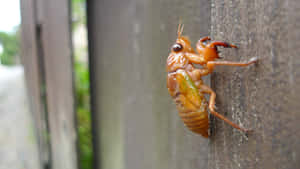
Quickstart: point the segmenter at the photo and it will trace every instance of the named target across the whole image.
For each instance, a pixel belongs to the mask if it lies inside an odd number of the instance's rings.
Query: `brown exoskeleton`
[[[168,56],[166,68],[168,73],[167,80],[167,84],[168,90],[175,102],[180,116],[187,127],[192,131],[198,133],[207,138],[208,136],[209,122],[207,108],[207,102],[205,99],[204,95],[209,93],[210,97],[208,107],[211,114],[223,120],[227,123],[235,128],[244,132],[251,131],[243,128],[227,119],[222,115],[215,111],[215,104],[216,94],[210,87],[205,85],[202,80],[202,76],[205,76],[211,73],[216,65],[239,66],[247,66],[257,62],[257,58],[253,57],[247,62],[217,61],[220,58],[218,54],[217,47],[220,46],[227,48],[237,48],[237,46],[224,42],[219,41],[207,42],[211,40],[209,37],[205,37],[199,40],[196,46],[197,54],[193,49],[190,42],[186,36],[182,36],[183,26],[179,25],[177,33],[178,34],[176,42],[172,47],[169,56]],[[203,67],[201,69],[195,68],[193,64],[199,64]]]

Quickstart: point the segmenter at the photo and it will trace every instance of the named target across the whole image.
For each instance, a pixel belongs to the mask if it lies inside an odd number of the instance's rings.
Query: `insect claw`
[[[258,61],[258,57],[253,57],[248,61],[252,63],[257,63]]]

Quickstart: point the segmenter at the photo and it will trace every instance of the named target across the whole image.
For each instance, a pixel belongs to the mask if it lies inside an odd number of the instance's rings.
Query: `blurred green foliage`
[[[6,65],[13,65],[17,64],[19,57],[20,48],[19,33],[18,28],[15,29],[17,30],[10,33],[8,32],[0,32],[0,45],[1,45],[3,49],[2,53],[0,53],[0,58],[1,64]]]
[[[83,53],[87,54],[87,46],[74,46],[75,64],[74,62],[75,72],[76,99],[77,105],[78,132],[79,142],[79,151],[80,169],[92,169],[93,151],[91,125],[90,97],[89,90],[89,76],[88,65],[86,56],[82,56]],[[72,0],[72,23],[73,35],[79,27],[86,24],[86,13],[85,6],[86,0]]]
[[[86,0],[72,0],[72,11],[73,11],[72,15],[73,29],[77,27],[77,26],[82,24],[86,24]]]
[[[79,140],[80,164],[82,169],[91,169],[92,167],[92,160],[93,156],[92,147],[92,139],[91,126],[90,107],[89,86],[89,74],[87,65],[79,61],[77,61],[76,63],[75,61],[76,85],[77,109],[78,128]]]

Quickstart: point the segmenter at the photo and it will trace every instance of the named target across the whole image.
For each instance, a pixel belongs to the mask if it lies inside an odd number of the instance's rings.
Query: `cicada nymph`
[[[211,88],[203,83],[202,77],[207,75],[213,72],[214,66],[218,65],[237,66],[247,66],[257,62],[257,58],[253,57],[249,61],[245,62],[220,61],[217,47],[221,46],[227,48],[237,48],[237,46],[221,41],[209,41],[212,40],[208,37],[201,38],[196,45],[196,52],[194,51],[188,38],[184,36],[182,36],[183,26],[179,25],[177,33],[177,37],[176,41],[171,48],[171,51],[168,57],[166,67],[168,75],[167,76],[167,85],[169,93],[175,102],[181,118],[186,126],[193,132],[200,134],[208,139],[209,135],[208,131],[209,127],[208,108],[211,114],[223,120],[235,128],[247,133],[249,130],[243,128],[227,119],[222,115],[215,111],[215,102],[216,94]],[[206,101],[205,94],[209,94],[210,98],[209,102]],[[192,64],[198,64],[202,66],[201,68],[197,68]]]

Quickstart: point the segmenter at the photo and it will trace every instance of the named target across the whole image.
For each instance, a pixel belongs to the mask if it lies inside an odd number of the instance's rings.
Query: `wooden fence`
[[[70,16],[70,6],[68,0],[50,0],[52,1],[42,0],[38,1],[32,0],[21,0],[22,20],[22,57],[27,78],[27,84],[31,106],[36,118],[37,129],[37,134],[39,138],[41,158],[41,166],[46,166],[50,163],[50,167],[54,169],[73,169],[77,168],[77,155],[75,119],[75,110],[73,86],[73,70]],[[45,105],[42,100],[45,99]],[[50,144],[50,151],[48,148]]]
[[[274,0],[257,0],[249,1],[227,0],[192,0],[188,1],[172,0],[113,0],[87,0],[87,11],[92,110],[94,145],[95,169],[174,169],[263,168],[282,168],[291,169],[300,167],[300,147],[298,143],[300,136],[300,108],[299,103],[300,81],[299,72],[300,60],[297,56],[300,51],[299,45],[300,34],[299,15],[300,2],[293,0],[282,1]],[[41,169],[48,163],[52,169],[78,169],[73,83],[72,52],[70,26],[70,6],[68,0],[21,0],[22,18],[22,53],[32,110],[35,114],[41,157]],[[194,44],[201,37],[209,35],[214,39],[232,42],[240,47],[238,50],[224,49],[221,54],[228,60],[246,60],[255,56],[259,56],[259,64],[246,68],[238,68],[218,67],[211,77],[212,88],[216,91],[218,111],[233,121],[243,126],[254,129],[254,133],[248,137],[219,120],[212,117],[212,137],[208,140],[192,133],[183,126],[176,109],[167,92],[166,83],[165,62],[170,48],[176,37],[176,31],[179,21],[185,24],[184,34],[189,36]],[[49,142],[44,133],[50,133]],[[42,99],[46,100],[46,106],[42,103]]]

